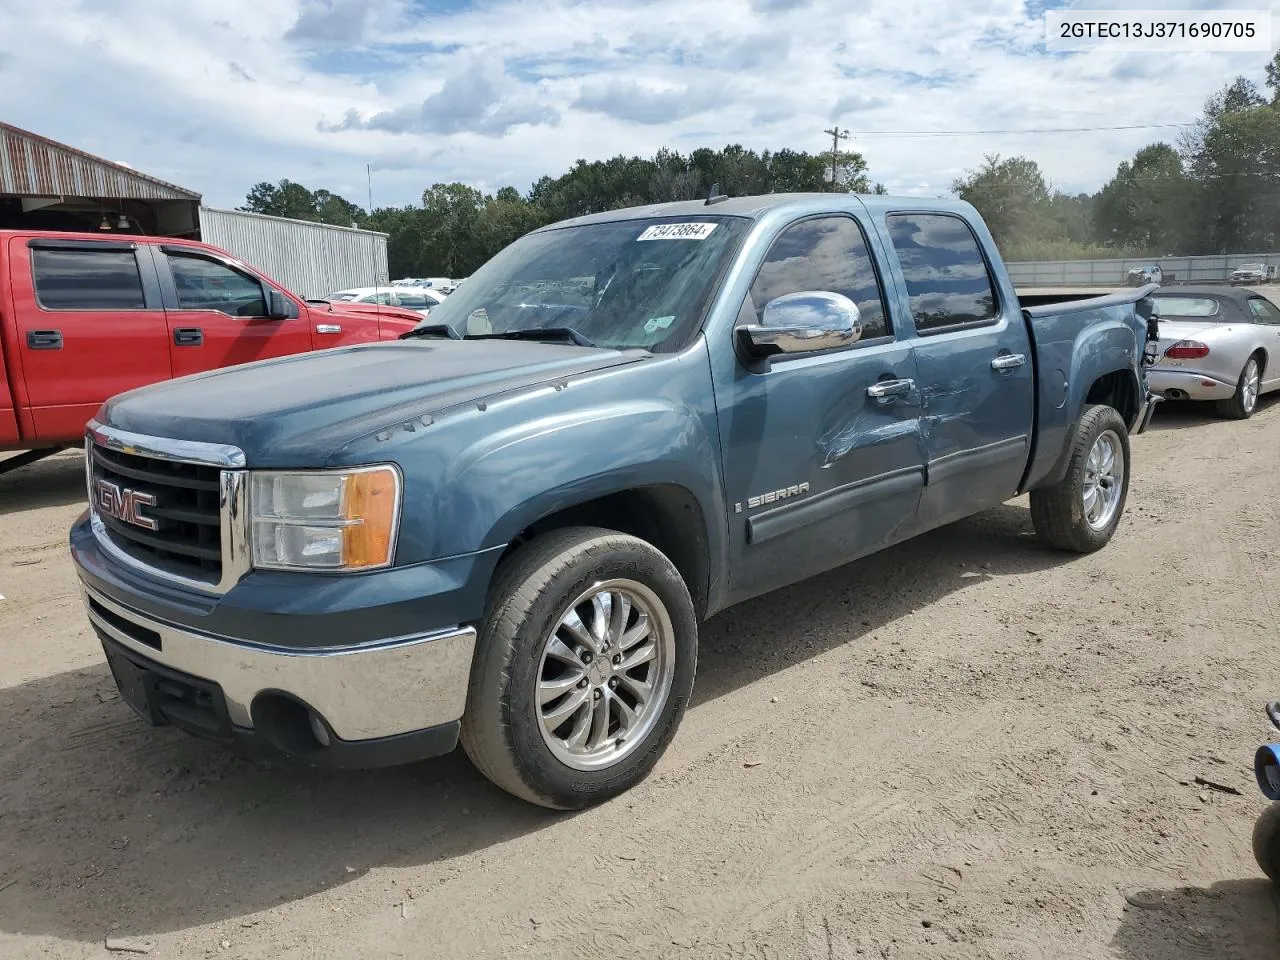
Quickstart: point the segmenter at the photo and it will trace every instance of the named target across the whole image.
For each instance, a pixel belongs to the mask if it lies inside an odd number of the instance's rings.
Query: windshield
[[[1220,304],[1215,298],[1169,297],[1155,297],[1154,300],[1158,308],[1158,316],[1163,317],[1185,317],[1211,319],[1217,317],[1220,312]]]
[[[447,325],[463,336],[497,335],[533,329],[569,328],[593,345],[618,349],[640,348],[660,352],[678,351],[697,333],[705,303],[720,269],[751,221],[742,218],[702,216],[679,219],[636,219],[563,228],[527,235],[501,251],[431,312],[428,325]]]

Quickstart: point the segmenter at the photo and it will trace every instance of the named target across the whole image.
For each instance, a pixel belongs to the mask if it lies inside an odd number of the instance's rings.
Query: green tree
[[[1266,76],[1266,86],[1272,90],[1272,104],[1280,103],[1280,51],[1278,51],[1268,63],[1265,68]]]
[[[1182,159],[1172,146],[1161,142],[1140,149],[1132,161],[1121,162],[1114,178],[1102,188],[1097,198],[1094,220],[1099,238],[1113,245],[1137,247],[1152,254],[1167,254],[1183,251],[1190,240],[1187,232],[1193,186],[1184,173]]]
[[[253,186],[247,194],[245,204],[238,209],[272,216],[349,226],[366,218],[363,209],[328,191],[322,189],[314,192],[299,183],[284,179],[277,184],[261,182]]]
[[[1036,239],[1058,238],[1063,232],[1054,228],[1049,190],[1039,167],[1034,161],[1017,156],[1002,161],[997,154],[986,155],[981,167],[953,183],[953,191],[962,199],[970,203],[981,213],[998,245],[1007,256],[1013,258],[1012,252]]]

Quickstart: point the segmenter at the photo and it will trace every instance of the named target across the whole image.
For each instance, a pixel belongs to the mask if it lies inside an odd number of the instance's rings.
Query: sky
[[[1239,74],[1262,84],[1268,53],[1046,52],[1043,13],[1046,8],[1275,9],[1280,0],[1069,3],[1014,0],[168,0],[0,0],[0,119],[200,192],[209,206],[237,207],[253,183],[287,178],[367,204],[370,165],[374,206],[415,204],[430,183],[461,181],[490,192],[511,184],[524,193],[538,177],[561,174],[576,161],[736,143],[755,149],[829,150],[832,124],[853,131],[848,144],[865,155],[871,177],[898,194],[939,196],[990,153],[1035,159],[1054,186],[1069,192],[1097,190],[1141,145],[1176,140],[1179,128],[921,138],[916,132],[1029,130],[1189,123],[1207,97]]]

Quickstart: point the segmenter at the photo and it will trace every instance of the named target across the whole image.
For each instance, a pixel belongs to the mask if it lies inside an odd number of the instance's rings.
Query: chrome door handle
[[[1012,369],[1023,365],[1026,361],[1026,356],[1022,354],[1003,354],[993,359],[990,364],[993,370],[1003,370]]]
[[[895,397],[909,393],[914,387],[914,381],[911,379],[882,380],[867,387],[866,392],[868,396],[874,399],[881,399]]]
[[[335,324],[322,324],[316,324],[315,331],[319,334],[337,334],[342,332],[342,326]]]

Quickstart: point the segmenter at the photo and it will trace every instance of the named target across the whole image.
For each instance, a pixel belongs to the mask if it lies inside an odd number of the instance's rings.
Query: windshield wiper
[[[463,339],[454,328],[446,324],[426,324],[414,328],[400,335],[400,339],[435,337],[443,337],[448,339],[457,340]]]
[[[467,340],[482,339],[504,339],[542,341],[568,341],[578,346],[585,347],[596,347],[593,342],[572,328],[568,327],[550,327],[542,328],[515,329],[499,333],[468,335],[462,338]]]

